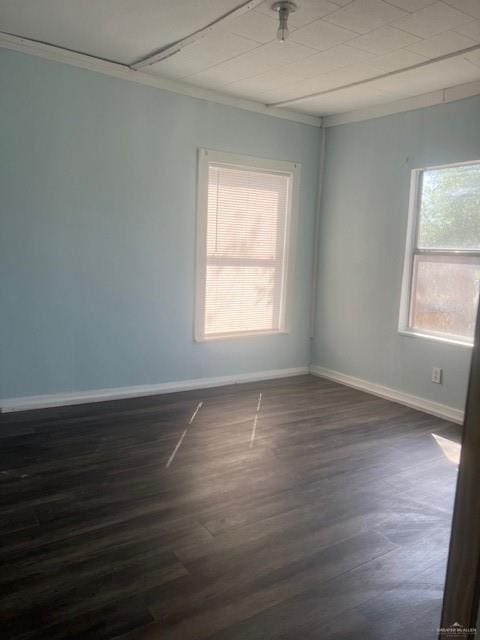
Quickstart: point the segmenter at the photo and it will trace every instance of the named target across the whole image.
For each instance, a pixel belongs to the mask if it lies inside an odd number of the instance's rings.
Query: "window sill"
[[[412,338],[420,338],[436,342],[458,346],[470,349],[473,347],[473,343],[468,342],[457,339],[445,337],[409,330],[403,329],[399,329],[398,332],[400,335]]]
[[[290,334],[290,330],[276,330],[274,331],[255,331],[238,333],[230,334],[224,334],[201,336],[195,336],[194,338],[195,342],[215,342],[228,340],[232,340],[243,339],[253,337],[271,336],[282,335],[286,335]]]

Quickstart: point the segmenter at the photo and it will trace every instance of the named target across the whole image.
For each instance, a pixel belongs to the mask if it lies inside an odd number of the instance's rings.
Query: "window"
[[[400,330],[450,341],[472,344],[473,340],[480,283],[480,163],[472,163],[412,171],[410,214],[402,293]]]
[[[197,263],[195,336],[197,340],[287,332],[287,295],[293,262],[292,249],[293,245],[294,213],[296,207],[299,166],[294,163],[265,160],[200,149],[199,160]]]

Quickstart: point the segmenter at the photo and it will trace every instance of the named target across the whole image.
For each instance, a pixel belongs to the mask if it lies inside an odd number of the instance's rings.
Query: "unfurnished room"
[[[5,640],[474,640],[480,637],[480,320],[476,320],[480,286],[480,0],[0,0],[0,637]]]

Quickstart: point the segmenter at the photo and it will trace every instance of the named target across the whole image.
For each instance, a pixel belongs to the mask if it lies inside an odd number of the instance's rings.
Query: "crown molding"
[[[358,110],[325,116],[323,118],[323,127],[331,127],[349,123],[373,119],[397,113],[419,109],[460,100],[466,98],[480,95],[480,80],[468,83],[454,86],[436,91],[399,100]]]
[[[322,127],[322,118],[300,113],[281,108],[271,107],[259,102],[235,97],[215,91],[160,77],[140,71],[135,70],[125,65],[108,61],[98,58],[14,35],[0,32],[0,47],[58,62],[113,77],[191,97],[231,107],[312,126]]]
[[[0,32],[0,47],[58,62],[120,79],[227,106],[317,127],[331,127],[349,123],[373,119],[393,114],[451,102],[474,96],[480,95],[480,80],[439,90],[362,109],[319,117],[309,115],[277,107],[270,107],[262,103],[235,97],[215,91],[160,77],[132,69],[127,66],[13,35]]]

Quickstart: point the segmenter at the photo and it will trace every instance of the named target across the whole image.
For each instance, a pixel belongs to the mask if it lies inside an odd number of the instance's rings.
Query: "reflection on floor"
[[[435,440],[439,446],[442,450],[446,458],[454,464],[458,465],[460,460],[461,447],[460,443],[441,436],[434,433],[432,435]]]
[[[231,640],[309,639],[432,640],[439,619],[461,428],[428,415],[325,380],[303,377],[125,401],[1,416],[1,560],[4,565],[0,584],[2,639],[92,639]]]

